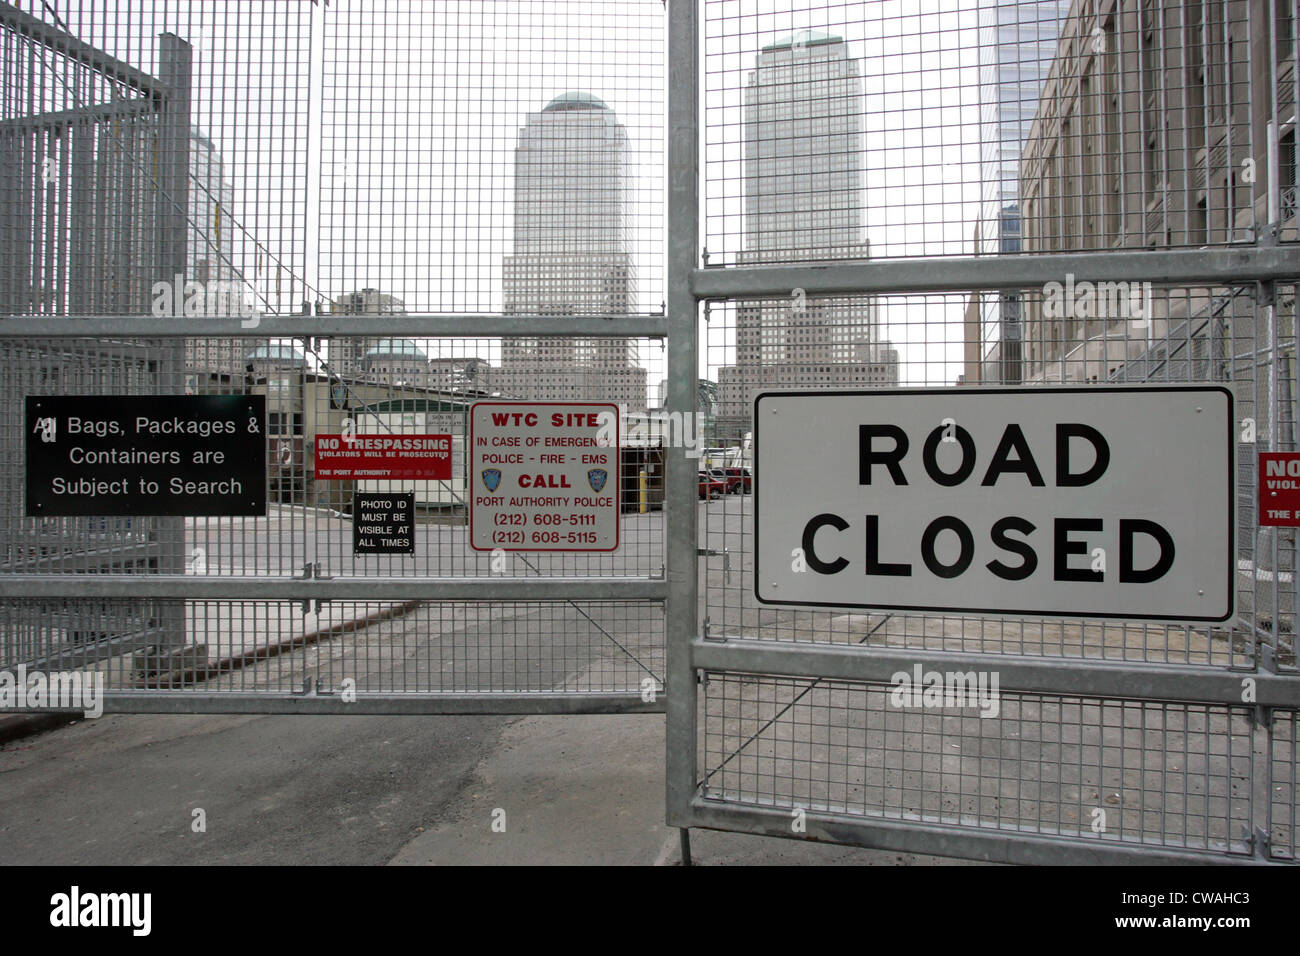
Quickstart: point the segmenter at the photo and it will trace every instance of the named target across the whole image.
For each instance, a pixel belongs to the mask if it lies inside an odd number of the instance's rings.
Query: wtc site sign
[[[1221,622],[1234,614],[1234,397],[1225,387],[1170,386],[992,389],[895,389],[864,392],[770,392],[755,399],[755,594],[761,603],[798,606]]]
[[[90,395],[86,396],[27,396],[25,409],[26,509],[27,516],[260,516],[266,514],[267,486],[266,476],[265,395],[145,396]]]
[[[470,543],[475,550],[609,552],[619,547],[619,409],[610,403],[478,402],[470,411]]]

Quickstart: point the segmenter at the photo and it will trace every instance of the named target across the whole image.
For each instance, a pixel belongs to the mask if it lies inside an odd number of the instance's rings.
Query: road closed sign
[[[755,399],[755,595],[762,603],[796,606],[965,612],[992,614],[1221,622],[1234,610],[1234,463],[1233,396],[1226,388],[1173,385],[1018,389],[894,389],[857,392],[769,392]]]
[[[478,402],[470,411],[470,543],[475,550],[580,552],[611,552],[619,547],[619,406],[607,403]]]

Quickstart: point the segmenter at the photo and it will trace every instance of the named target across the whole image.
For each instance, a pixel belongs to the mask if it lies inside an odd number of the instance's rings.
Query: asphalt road
[[[457,818],[476,767],[514,717],[414,717],[156,716],[110,715],[0,747],[0,864],[385,864],[421,832]],[[206,832],[195,832],[196,809],[204,810]]]

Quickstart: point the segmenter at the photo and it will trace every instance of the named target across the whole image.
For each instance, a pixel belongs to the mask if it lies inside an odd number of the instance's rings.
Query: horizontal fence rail
[[[851,647],[816,648],[738,640],[705,640],[696,643],[693,657],[702,670],[732,673],[751,667],[753,673],[850,680],[887,682],[898,673],[909,674],[917,663],[928,670],[962,674],[997,673],[1002,684],[1029,692],[1124,697],[1146,700],[1194,700],[1200,702],[1242,703],[1244,677],[1221,669],[1120,664],[1012,657],[1008,655],[967,655],[948,652],[905,651],[864,653]],[[1289,676],[1250,672],[1249,684],[1258,707],[1300,707],[1300,683]]]
[[[641,578],[594,577],[564,577],[562,592],[548,578],[481,578],[307,577],[282,578],[237,576],[133,575],[98,574],[89,579],[78,575],[29,575],[0,578],[0,599],[32,598],[123,597],[150,597],[204,600],[220,599],[339,600],[507,600],[552,601],[617,599],[622,600],[664,600],[667,588],[663,582]]]
[[[830,261],[813,265],[772,265],[695,269],[691,274],[691,288],[699,299],[725,299],[735,297],[789,297],[796,287],[808,294],[972,292],[1061,282],[1066,275],[1093,282],[1149,282],[1155,285],[1232,285],[1250,281],[1294,281],[1300,268],[1300,248],[1290,245],[1269,248],[1150,251],[1138,255],[1128,252],[961,257],[850,263]]]
[[[0,317],[0,338],[156,337],[161,338],[196,338],[222,336],[237,338],[272,338],[356,336],[484,337],[535,334],[540,320],[544,322],[547,334],[590,337],[627,337],[664,338],[667,326],[662,316],[568,316],[401,314],[381,317],[341,315],[270,315],[244,316],[235,314],[161,319],[153,316],[59,316],[59,321],[51,322],[48,317]]]

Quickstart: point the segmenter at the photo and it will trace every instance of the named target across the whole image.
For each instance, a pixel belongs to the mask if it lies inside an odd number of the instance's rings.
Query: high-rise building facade
[[[977,255],[1013,254],[1021,251],[1021,214],[1019,202],[1019,159],[1035,116],[1042,87],[1055,58],[1061,27],[1069,12],[1072,0],[981,0],[978,12],[981,210],[975,236]],[[993,292],[973,296],[979,316],[976,363],[967,361],[966,382],[1015,383],[1019,381],[1022,329],[1020,296]]]
[[[744,248],[737,257],[740,264],[771,264],[815,260],[866,258],[870,252],[863,225],[862,81],[859,62],[851,57],[842,37],[804,30],[761,49],[747,85],[744,118]],[[736,308],[735,364],[719,368],[718,429],[721,437],[738,440],[748,428],[753,394],[765,388],[794,386],[849,387],[897,383],[897,354],[881,341],[879,308],[875,296],[821,297],[796,294],[780,300],[743,300]]]
[[[226,177],[222,156],[210,138],[194,129],[190,135],[189,162],[187,269],[185,280],[202,284],[205,303],[211,302],[219,309],[238,314],[245,302],[258,312],[264,304],[253,300],[254,284],[238,272],[235,252],[237,231],[232,215],[234,189]],[[186,371],[221,381],[230,381],[242,376],[246,365],[246,344],[234,339],[186,339]]]
[[[1268,123],[1274,103],[1279,118],[1295,115],[1295,17],[1292,5],[1259,0],[1195,3],[1172,0],[1117,4],[1115,0],[1074,0],[1021,160],[1020,189],[1023,205],[1023,241],[1026,252],[1217,246],[1251,241],[1268,220]],[[1025,296],[1023,373],[1026,383],[1203,378],[1215,355],[1230,355],[1267,333],[1254,327],[1256,312],[1228,304],[1233,290],[1188,289],[1149,293],[1141,283],[1101,282],[1079,301],[1088,276],[1059,276],[1062,291]],[[1279,240],[1296,238],[1296,129],[1286,118],[1278,130]],[[1234,377],[1263,380],[1268,377],[1248,365]],[[1227,340],[1229,324],[1236,344]]]
[[[180,217],[181,204],[164,195],[156,174],[159,131],[157,117],[148,117],[129,124],[106,124],[99,128],[94,158],[95,167],[88,205],[92,248],[90,258],[108,267],[106,278],[88,287],[89,295],[72,293],[73,305],[108,312],[184,316],[239,314],[244,302],[252,305],[253,286],[238,273],[236,224],[233,216],[234,188],[227,178],[222,155],[212,140],[196,127],[189,128],[184,212],[185,250],[183,271],[161,271],[156,266],[159,242],[169,217]],[[196,379],[226,383],[244,374],[245,346],[235,339],[184,339],[185,372]]]
[[[624,314],[634,311],[636,296],[635,272],[630,250],[628,213],[629,163],[627,131],[604,101],[589,93],[569,92],[553,98],[542,110],[528,115],[515,152],[514,253],[504,258],[504,311],[508,314],[539,315]],[[623,338],[561,338],[542,335],[544,320],[539,320],[538,336],[503,339],[501,367],[493,373],[493,385],[506,397],[543,401],[584,399],[620,403],[637,412],[647,408],[646,370],[639,367],[633,341]]]
[[[367,356],[377,343],[391,341],[363,336],[333,339],[328,357],[332,373],[347,379],[362,378],[366,372]],[[338,296],[331,302],[331,314],[374,315],[404,314],[406,310],[402,300],[373,288],[363,289]]]

